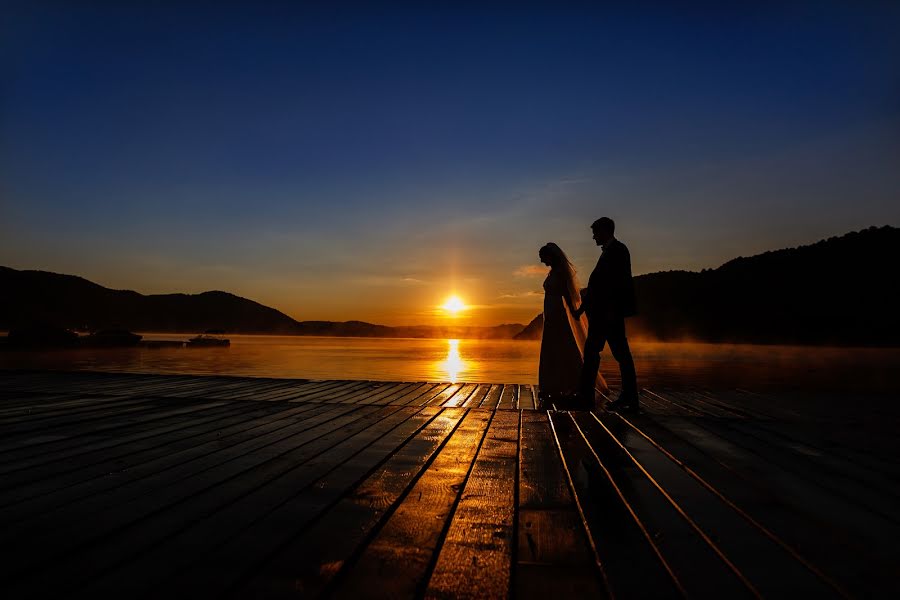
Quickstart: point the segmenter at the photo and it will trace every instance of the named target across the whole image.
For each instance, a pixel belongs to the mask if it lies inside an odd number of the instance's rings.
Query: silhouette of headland
[[[96,330],[124,328],[133,331],[174,332],[195,332],[222,328],[230,333],[331,336],[339,337],[488,338],[509,339],[524,327],[519,322],[490,327],[460,326],[412,326],[392,327],[353,320],[344,322],[322,321],[298,321],[275,309],[223,291],[211,291],[198,294],[180,294],[144,295],[130,290],[113,290],[77,276],[30,270],[17,270],[0,266],[0,330],[27,329],[32,339],[46,340],[48,345],[65,345],[69,340],[65,329]]]
[[[629,320],[629,335],[658,340],[691,340],[715,342],[887,346],[900,346],[900,313],[896,305],[894,269],[900,260],[900,228],[885,226],[865,229],[804,246],[767,252],[752,257],[738,257],[714,269],[705,269],[700,272],[670,271],[641,275],[634,278],[639,314]],[[540,339],[543,320],[539,314],[515,339]]]

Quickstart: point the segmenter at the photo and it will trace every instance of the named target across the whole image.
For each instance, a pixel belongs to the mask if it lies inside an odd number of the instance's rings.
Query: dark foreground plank
[[[802,415],[811,405],[794,407],[747,392],[644,391],[644,413],[633,415],[535,411],[536,388],[523,384],[337,381],[80,373],[0,372],[0,543],[5,550],[0,595],[18,598],[58,596],[160,598],[414,597],[458,598],[833,597],[898,597],[898,560],[894,549],[900,523],[892,509],[900,495],[889,425],[873,426],[873,445],[859,434],[847,434],[833,415]]]

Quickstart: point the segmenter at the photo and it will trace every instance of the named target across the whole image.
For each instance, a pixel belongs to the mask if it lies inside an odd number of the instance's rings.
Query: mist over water
[[[0,368],[115,371],[145,373],[223,375],[323,379],[365,379],[395,381],[458,381],[536,384],[540,341],[353,338],[231,335],[230,348],[130,348],[0,352]],[[670,343],[635,341],[632,346],[641,387],[668,388],[701,387],[713,389],[740,388],[763,391],[768,389],[843,393],[887,393],[900,391],[895,373],[900,372],[900,349],[768,346],[694,343]],[[618,386],[618,367],[606,349],[600,367],[612,386]],[[144,334],[144,340],[182,339],[177,334]]]

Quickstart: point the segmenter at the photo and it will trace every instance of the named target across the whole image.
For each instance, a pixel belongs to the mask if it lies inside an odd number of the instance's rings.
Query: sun
[[[451,295],[445,302],[441,307],[450,314],[455,316],[466,308],[465,304],[459,296],[455,295]]]

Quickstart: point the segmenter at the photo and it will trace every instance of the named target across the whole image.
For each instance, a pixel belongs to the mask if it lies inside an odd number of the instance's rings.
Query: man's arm
[[[617,285],[619,297],[619,309],[626,315],[632,315],[635,311],[634,287],[631,268],[630,253],[623,243],[617,271]]]

